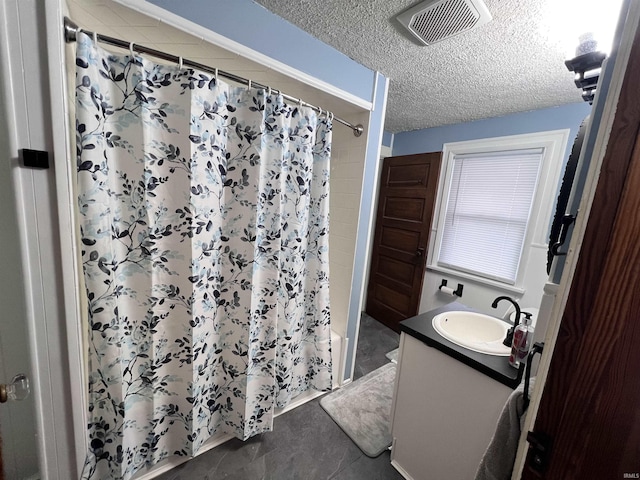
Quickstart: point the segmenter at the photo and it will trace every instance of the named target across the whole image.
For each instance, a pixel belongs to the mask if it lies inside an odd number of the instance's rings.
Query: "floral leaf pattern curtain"
[[[84,274],[88,302],[89,444],[83,479],[128,479],[141,469],[172,455],[193,456],[213,433],[230,433],[242,439],[271,429],[274,405],[283,406],[309,388],[327,392],[331,387],[330,325],[328,253],[330,121],[307,108],[285,104],[281,97],[256,89],[230,86],[202,72],[154,63],[144,58],[110,54],[95,45],[89,36],[79,33],[76,63],[76,127],[78,202]]]

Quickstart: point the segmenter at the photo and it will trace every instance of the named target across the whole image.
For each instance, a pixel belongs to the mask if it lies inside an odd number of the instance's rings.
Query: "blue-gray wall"
[[[335,86],[362,99],[372,101],[375,78],[375,73],[261,6],[249,0],[149,0],[147,1],[250,48]]]
[[[407,132],[395,133],[393,141],[393,156],[428,152],[441,151],[444,143],[454,142],[521,134],[571,128],[570,143],[572,143],[582,120],[589,114],[591,107],[585,102],[554,107],[463,123]]]
[[[582,122],[591,112],[591,107],[587,102],[578,103],[497,117],[464,123],[414,131],[398,133],[393,136],[393,156],[437,151],[441,151],[445,143],[538,132],[570,128],[569,140],[563,161],[563,166],[567,162],[575,138]],[[551,273],[551,280],[558,282],[562,270],[562,266]],[[553,218],[549,222],[550,229]]]
[[[391,147],[393,146],[393,142],[394,136],[393,134],[385,131],[383,134],[382,145],[387,147]]]
[[[378,84],[374,101],[374,109],[370,118],[369,131],[363,177],[363,182],[355,250],[354,271],[347,326],[347,337],[349,341],[344,370],[344,380],[351,378],[351,373],[354,366],[354,351],[358,334],[359,322],[362,307],[361,302],[365,285],[367,259],[369,255],[370,229],[370,221],[376,202],[376,184],[379,174],[379,152],[383,136],[384,116],[379,113],[385,111],[389,80],[382,75],[378,73]],[[373,115],[374,111],[379,114]]]

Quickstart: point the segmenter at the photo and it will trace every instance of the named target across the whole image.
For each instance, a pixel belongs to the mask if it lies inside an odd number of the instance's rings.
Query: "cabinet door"
[[[392,428],[393,446],[391,456],[391,464],[407,478],[415,480],[442,479],[467,479],[474,478],[476,470],[494,432],[499,415],[512,390],[487,376],[410,336],[405,333],[401,334],[401,346],[392,416]]]

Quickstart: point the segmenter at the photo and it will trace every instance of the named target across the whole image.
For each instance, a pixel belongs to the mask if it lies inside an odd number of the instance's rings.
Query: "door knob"
[[[8,400],[24,400],[29,395],[30,391],[29,378],[24,374],[19,374],[13,377],[11,384],[0,384],[0,403],[4,403]]]
[[[424,254],[425,249],[421,247],[417,249],[416,256],[418,257],[422,257]]]

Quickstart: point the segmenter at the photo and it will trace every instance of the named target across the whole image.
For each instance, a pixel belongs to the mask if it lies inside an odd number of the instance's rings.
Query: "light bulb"
[[[622,0],[611,0],[607,1],[601,0],[549,0],[544,3],[541,13],[543,20],[540,24],[540,33],[559,46],[567,58],[576,57],[576,48],[580,42],[580,37],[588,34],[597,45],[597,50],[608,55],[621,9]]]

